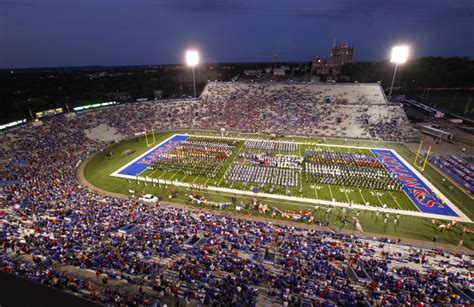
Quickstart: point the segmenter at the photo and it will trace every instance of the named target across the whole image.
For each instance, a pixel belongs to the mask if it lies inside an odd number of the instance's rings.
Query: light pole
[[[403,64],[407,61],[409,49],[408,46],[396,46],[392,48],[391,57],[391,62],[395,64],[395,68],[390,88],[389,95],[389,102],[391,99],[391,97],[394,83],[398,67],[399,64]]]
[[[199,64],[199,55],[198,51],[194,50],[190,50],[186,51],[186,61],[187,65],[192,67],[193,80],[194,92],[194,97],[197,97],[196,91],[195,72],[195,66]]]

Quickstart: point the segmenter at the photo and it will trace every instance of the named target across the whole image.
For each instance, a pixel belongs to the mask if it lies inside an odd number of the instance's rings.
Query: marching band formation
[[[246,140],[245,142],[245,146],[250,149],[262,150],[283,151],[296,151],[297,147],[298,146],[294,143],[286,142],[281,142],[265,140]]]
[[[186,140],[181,142],[176,148],[176,150],[189,151],[204,151],[210,153],[222,153],[228,156],[231,154],[235,147],[236,141],[228,142],[224,142],[220,141],[218,142],[210,140],[194,140]]]
[[[298,171],[294,169],[289,169],[285,168],[262,166],[241,164],[239,163],[234,163],[230,169],[226,173],[224,177],[226,183],[238,181],[247,183],[258,184],[263,188],[267,185],[270,185],[276,187],[296,187],[298,184]]]
[[[264,150],[296,151],[296,143],[259,140],[247,140],[244,145],[249,151],[241,151],[225,173],[223,178],[227,184],[238,182],[255,185],[262,187],[269,186],[273,189],[282,187],[289,188],[298,187],[300,178],[304,178],[307,182],[347,186],[363,189],[370,189],[394,191],[401,191],[401,186],[391,176],[380,162],[375,157],[368,154],[341,152],[329,150],[313,149],[306,149],[303,156],[253,152],[251,151]],[[215,178],[226,163],[237,145],[238,141],[233,140],[196,139],[191,138],[182,142],[172,150],[165,154],[153,165],[152,169],[189,175]]]
[[[238,157],[245,159],[244,161],[250,164],[262,166],[266,166],[282,168],[287,168],[292,169],[301,170],[304,157],[300,156],[292,155],[278,155],[280,154],[275,155],[266,153],[264,154],[258,154],[250,152],[241,152]]]
[[[391,177],[385,170],[361,166],[361,167],[332,164],[318,164],[307,162],[305,166],[306,177],[308,181],[312,182],[328,184],[333,184],[345,186],[349,186],[366,189],[387,190],[401,190],[401,188]]]
[[[215,178],[220,170],[234,150],[236,141],[225,141],[221,142],[202,139],[196,140],[191,139],[183,141],[172,150],[163,155],[151,168],[153,170],[158,170],[173,173],[179,173],[187,175],[198,176],[202,177]]]
[[[350,186],[358,188],[384,190],[400,191],[402,188],[391,176],[383,166],[374,156],[352,153],[343,153],[326,150],[321,150],[307,149],[305,152],[305,160],[307,161],[305,167],[306,178],[311,182],[329,184],[335,184],[345,186]]]
[[[382,163],[373,156],[369,155],[360,154],[352,153],[343,153],[335,151],[324,150],[306,149],[304,154],[307,160],[316,163],[334,163],[347,165],[358,166],[366,166],[368,167],[384,169]]]

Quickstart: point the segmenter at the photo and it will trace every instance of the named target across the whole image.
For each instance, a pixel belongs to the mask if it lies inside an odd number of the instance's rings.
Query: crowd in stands
[[[268,133],[273,134],[289,134],[386,140],[393,141],[411,141],[417,136],[408,119],[401,105],[391,105],[386,103],[383,92],[378,84],[338,84],[334,85],[312,84],[259,84],[220,82],[209,82],[198,100],[174,100],[154,102],[144,102],[113,107],[116,112],[112,115],[105,110],[98,110],[93,112],[97,120],[115,127],[124,135],[129,134],[128,125],[134,126],[135,130],[142,131],[154,125],[155,129],[188,128],[218,130],[224,128],[231,131]],[[325,102],[325,96],[334,98]],[[260,146],[275,145],[269,144],[255,144]]]
[[[463,157],[459,155],[451,155],[447,156],[433,156],[428,160],[443,171],[465,188],[465,189],[471,193],[474,193],[474,157]]]
[[[75,293],[102,304],[146,305],[156,303],[161,306],[170,297],[177,305],[192,302],[198,305],[230,305],[251,306],[268,303],[296,306],[322,304],[381,305],[424,304],[429,305],[468,304],[468,298],[456,289],[466,292],[471,288],[472,256],[404,246],[387,242],[373,241],[335,232],[317,231],[189,209],[176,208],[163,204],[142,203],[134,199],[117,199],[92,192],[78,183],[75,174],[78,161],[103,148],[105,143],[87,137],[89,131],[101,124],[107,124],[119,132],[121,137],[134,135],[155,122],[163,128],[177,128],[181,123],[170,124],[180,114],[171,112],[169,116],[153,111],[161,108],[148,102],[48,119],[39,127],[28,126],[0,136],[0,270],[28,278],[34,281]],[[354,278],[354,263],[365,269],[369,279]],[[134,286],[124,289],[113,286],[111,280]],[[83,271],[95,272],[96,280],[81,276]],[[189,247],[184,244],[190,239],[200,243]],[[67,271],[58,270],[57,264],[69,267]],[[124,227],[132,230],[128,234],[118,231]]]
[[[411,126],[403,109],[400,105],[389,105],[379,84],[311,84],[307,83],[273,84],[264,84],[221,82],[209,82],[200,97],[204,109],[199,112],[199,116],[210,120],[213,125],[239,131],[313,135],[358,138],[368,138],[395,141],[401,141],[416,138],[416,134]]]

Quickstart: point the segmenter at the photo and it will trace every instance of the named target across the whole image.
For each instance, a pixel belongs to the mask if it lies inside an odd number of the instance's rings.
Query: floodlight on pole
[[[187,51],[186,52],[186,63],[187,65],[192,67],[193,80],[194,92],[194,97],[196,97],[196,90],[195,73],[194,69],[197,64],[198,66],[200,57],[198,51],[194,50],[189,50]]]
[[[393,76],[389,93],[389,101],[391,98],[392,92],[395,79],[399,63],[400,64],[402,64],[406,62],[408,58],[409,48],[408,46],[403,45],[401,46],[396,46],[392,48],[391,55],[391,62],[395,64],[395,68]]]

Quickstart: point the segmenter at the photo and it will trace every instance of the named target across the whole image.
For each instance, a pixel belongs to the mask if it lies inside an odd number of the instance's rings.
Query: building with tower
[[[317,56],[313,58],[312,63],[312,75],[326,76],[329,75],[335,76],[340,74],[341,67],[346,64],[354,62],[354,47],[343,43],[339,44],[335,44],[331,51],[330,57],[326,59]]]

